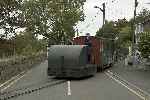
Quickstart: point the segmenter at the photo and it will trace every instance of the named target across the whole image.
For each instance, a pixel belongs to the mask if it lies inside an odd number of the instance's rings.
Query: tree
[[[148,9],[144,8],[136,17],[136,23],[141,23],[145,21],[145,20],[150,18],[150,11]]]
[[[49,10],[48,8],[48,4],[49,0],[26,0],[23,2],[23,6],[22,8],[23,14],[25,18],[25,23],[26,31],[28,32],[32,32],[32,34],[46,34],[48,30],[51,26],[52,22],[51,24],[51,13],[47,10]]]
[[[46,48],[47,41],[46,43],[46,41],[42,39],[43,40],[38,40],[34,34],[27,32],[21,32],[20,34],[16,35],[13,41],[15,41],[15,50],[16,54],[22,55],[23,54],[29,54],[41,51],[41,50],[45,50]]]
[[[146,58],[150,57],[150,32],[143,32],[145,33],[141,33],[140,36],[140,42],[138,44],[139,50],[144,58]]]
[[[128,40],[127,41],[131,39],[129,39],[131,35],[130,36],[131,32],[131,29],[129,25],[131,24],[125,19],[118,19],[118,21],[113,22],[115,21],[109,21],[111,22],[106,21],[106,23],[103,27],[98,30],[96,36],[98,36],[108,38],[115,38],[117,35],[118,37],[124,39],[122,38],[127,39],[128,36]]]
[[[104,26],[97,31],[96,34],[97,37],[112,38],[115,38],[116,33],[118,33],[118,31],[114,24],[116,24],[112,21],[108,22],[109,21],[106,21]]]
[[[139,50],[141,53],[141,54],[144,58],[148,58],[150,55],[150,31],[148,30],[145,31],[147,32],[140,33],[139,38],[140,36],[140,39],[138,45]],[[144,8],[138,15],[136,18],[136,23],[142,23],[146,21],[146,20],[150,18],[150,11],[149,10]]]
[[[118,19],[118,21],[109,21],[111,22],[106,21],[106,23],[103,27],[98,30],[96,36],[101,37],[115,39],[116,37],[120,38],[117,40],[118,47],[129,47],[127,46],[131,45],[132,38],[132,34],[131,23],[132,22],[128,21],[124,18],[125,19]]]
[[[56,20],[53,25],[52,30],[52,34],[53,32],[56,36],[56,40],[58,40],[57,43],[61,41],[59,40],[67,41],[67,39],[72,39],[74,37],[75,33],[74,25],[75,27],[78,21],[82,21],[82,18],[83,12],[78,9],[73,7],[73,6],[69,8],[66,7],[68,6],[65,6],[62,14],[60,13],[59,12],[57,16],[57,13],[55,17],[54,15],[54,20]],[[61,20],[58,20],[59,19]]]
[[[132,41],[132,30],[130,26],[126,26],[122,28],[121,29],[119,33],[119,39],[121,45],[122,43],[123,48],[125,46],[126,47],[130,46]]]
[[[75,32],[74,27],[78,21],[82,20],[83,18],[83,11],[80,9],[83,4],[84,1],[85,3],[85,0],[71,0],[68,2],[67,2],[68,0],[60,0],[64,2],[62,2],[54,0],[48,1],[50,0],[28,0],[24,1],[23,13],[24,13],[26,21],[26,31],[32,32],[34,34],[38,34],[42,35],[47,38],[52,42],[59,43],[62,39],[63,38],[65,40],[74,36]]]
[[[21,16],[21,12],[20,7],[21,9],[21,4],[22,0],[0,0],[0,29],[4,31],[4,34],[0,36],[2,37],[0,38],[7,38],[12,36],[12,34],[15,34],[15,30],[18,28],[23,27],[23,20]]]

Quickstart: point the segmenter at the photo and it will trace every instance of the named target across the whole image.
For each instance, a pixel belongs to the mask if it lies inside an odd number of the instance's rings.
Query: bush
[[[150,32],[143,32],[145,33],[141,33],[140,36],[140,42],[138,44],[139,51],[141,52],[142,57],[147,58],[149,58],[150,54]]]

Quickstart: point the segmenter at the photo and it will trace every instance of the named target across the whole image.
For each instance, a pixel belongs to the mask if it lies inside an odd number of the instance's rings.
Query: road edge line
[[[26,75],[30,70],[26,70],[28,71],[24,71],[13,77],[9,80],[2,84],[1,85],[0,89],[1,87],[1,90],[0,92],[3,92],[4,91],[12,85],[18,81]],[[5,85],[6,85],[6,86],[5,87]]]
[[[143,90],[137,86],[124,79],[124,78],[118,75],[113,73],[112,71],[108,70],[108,74],[109,73],[116,76],[117,77],[126,83],[135,88],[144,94],[150,97],[150,94],[147,92]]]
[[[12,78],[1,84],[0,83],[0,88],[14,80],[14,79],[18,77],[22,74],[26,72],[27,71],[24,71],[20,73],[15,76],[12,77]]]
[[[2,89],[1,88],[1,92],[3,92],[8,88],[14,84],[26,75],[27,74],[25,74],[21,76],[14,80],[15,81],[9,82],[11,83]]]
[[[133,93],[140,98],[140,99],[145,100],[145,97],[141,95],[134,90],[130,88],[122,82],[115,78],[107,72],[105,72],[106,75],[115,81],[119,84],[123,86],[131,92]]]

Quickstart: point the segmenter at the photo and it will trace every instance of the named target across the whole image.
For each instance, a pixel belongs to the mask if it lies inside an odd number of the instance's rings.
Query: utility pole
[[[103,27],[105,23],[105,14],[106,16],[105,10],[106,12],[105,8],[105,6],[106,8],[105,3],[103,3],[103,11],[102,9],[103,15]]]
[[[135,0],[135,4],[134,17],[134,25],[133,26],[137,25],[136,24],[136,17],[137,13],[136,15],[137,11],[137,8],[138,4],[137,0]],[[133,39],[133,43],[136,43],[136,38],[135,33],[134,31]],[[135,28],[134,29],[135,31]]]
[[[134,57],[133,62],[134,60],[133,64],[135,61],[135,57],[136,49],[135,51],[136,47],[136,30],[135,32],[136,26],[136,18],[137,10],[138,2],[139,1],[135,0],[135,5],[134,14],[134,18],[132,28],[133,26],[132,30],[133,28],[133,33],[132,46],[132,56]]]

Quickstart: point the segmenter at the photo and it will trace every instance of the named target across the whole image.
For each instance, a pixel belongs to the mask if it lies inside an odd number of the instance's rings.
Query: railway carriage
[[[112,40],[101,38],[99,38],[92,36],[90,38],[92,42],[91,53],[91,63],[97,66],[97,70],[98,72],[113,65],[114,61],[114,41]],[[74,38],[73,43],[77,45],[83,45],[86,38],[86,36],[82,36]]]

